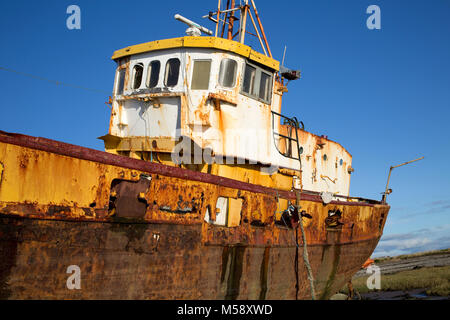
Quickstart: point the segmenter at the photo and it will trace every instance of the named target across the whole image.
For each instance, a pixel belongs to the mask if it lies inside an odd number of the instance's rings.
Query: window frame
[[[270,99],[272,92],[270,91],[272,91],[271,87],[273,86],[272,77],[269,73],[263,70],[260,71],[259,83],[258,94],[258,98],[262,100],[263,101],[268,101],[270,105],[270,103],[271,99]],[[260,97],[261,91],[261,87],[263,76],[263,74],[267,76],[268,77],[267,84],[267,91],[265,92],[265,96],[267,96],[267,99],[263,98]]]
[[[252,63],[245,61],[243,65],[243,71],[241,77],[240,93],[243,95],[256,100],[265,104],[271,104],[273,96],[273,89],[274,73],[273,73],[262,67]],[[255,81],[252,93],[248,93],[243,90],[244,86],[245,73],[247,64],[248,65],[256,69],[255,76]],[[266,100],[259,97],[261,81],[261,73],[264,73],[269,76],[269,90],[267,95],[268,99]]]
[[[157,88],[160,81],[161,71],[161,61],[158,59],[154,59],[147,63],[147,68],[146,72],[147,76],[145,80],[145,87],[149,89]],[[150,74],[149,75],[149,71],[152,73],[153,71],[153,67],[151,67],[152,63],[153,63],[156,62],[160,65],[159,66],[158,71],[156,84],[154,86],[150,86],[152,74]]]
[[[257,67],[251,64],[245,63],[244,62],[244,66],[242,74],[241,88],[240,89],[241,93],[249,97],[256,98],[258,97],[252,94],[254,93],[244,91],[245,77],[246,75],[247,65],[254,69],[255,74],[253,82],[254,82],[253,87],[250,84],[250,91],[255,91],[255,85],[257,81]]]
[[[237,77],[239,65],[238,61],[237,61],[234,59],[227,57],[225,57],[221,59],[219,67],[219,70],[217,82],[220,87],[228,89],[233,89],[236,87],[237,81]],[[234,62],[235,64],[235,69],[233,78],[233,82],[231,86],[226,86],[221,83],[220,78],[221,80],[220,74],[221,76],[222,67],[222,63],[227,60],[230,60]]]
[[[124,67],[117,69],[116,80],[116,85],[114,93],[115,96],[119,96],[123,95],[126,89],[125,86],[127,72],[127,68],[122,68]],[[121,93],[119,93],[119,89],[121,80],[121,74],[123,71],[123,81]]]
[[[173,88],[177,86],[179,82],[180,78],[181,61],[179,57],[174,57],[167,59],[165,66],[163,82],[165,88],[166,87]],[[178,70],[177,79],[176,83],[172,85],[168,85],[167,83],[168,79],[168,74],[167,76],[168,70],[168,68],[167,70],[170,61],[172,61],[173,60],[177,60],[178,62]]]
[[[198,91],[205,90],[209,90],[211,86],[211,76],[213,69],[213,60],[211,59],[194,59],[192,65],[192,70],[190,76],[190,89],[193,90]],[[208,83],[208,87],[205,89],[194,89],[193,86],[193,80],[195,68],[195,63],[197,62],[208,62],[210,63],[209,70]]]
[[[142,62],[138,62],[134,64],[132,69],[131,76],[132,80],[130,84],[130,89],[133,90],[138,90],[142,85],[142,81],[144,77],[144,70],[145,68],[143,63]],[[142,68],[142,73],[139,86],[137,87],[135,87],[136,73],[136,67],[139,66]]]

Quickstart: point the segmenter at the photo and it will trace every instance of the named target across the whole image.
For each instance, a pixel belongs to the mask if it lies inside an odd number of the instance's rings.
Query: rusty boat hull
[[[303,245],[300,230],[281,224],[278,217],[280,205],[296,199],[295,193],[179,168],[125,157],[36,137],[0,132],[0,264],[0,299],[311,299],[307,270],[302,257]],[[305,191],[301,195],[300,205],[312,218],[303,220],[310,263],[314,277],[317,298],[326,299],[345,285],[371,255],[381,236],[390,206],[375,201],[351,198],[324,204],[319,195]],[[242,204],[238,223],[234,227],[218,226],[205,221],[205,212],[213,213],[218,196],[240,199]],[[73,290],[67,288],[68,268],[72,264],[80,267],[82,288]],[[339,211],[341,216],[338,224],[329,223],[329,211]]]

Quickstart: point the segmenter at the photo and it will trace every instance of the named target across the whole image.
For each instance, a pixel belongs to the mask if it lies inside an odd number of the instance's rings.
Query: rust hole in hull
[[[151,180],[142,177],[138,182],[118,179],[113,180],[111,186],[111,190],[109,208],[109,215],[119,218],[130,218],[137,219],[144,218],[148,204],[146,200],[139,195],[146,194],[150,186]]]

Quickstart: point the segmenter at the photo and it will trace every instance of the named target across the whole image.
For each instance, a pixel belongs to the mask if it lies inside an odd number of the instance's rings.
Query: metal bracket
[[[386,186],[385,191],[386,192],[382,193],[382,203],[386,204],[386,199],[388,194],[392,193],[392,189],[389,189],[389,186],[390,178],[392,170],[398,167],[406,165],[420,160],[424,159],[424,157],[422,157],[420,158],[406,162],[403,163],[395,166],[391,166],[389,170],[389,172]]]
[[[337,180],[337,178],[333,179],[332,179],[329,177],[325,175],[320,175],[320,178],[326,180],[324,179],[329,179],[331,182],[335,184]]]

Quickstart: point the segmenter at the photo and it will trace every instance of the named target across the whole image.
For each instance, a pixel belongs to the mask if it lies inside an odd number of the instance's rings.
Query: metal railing
[[[299,121],[296,117],[290,118],[272,110],[272,131],[274,138],[276,147],[279,153],[284,156],[295,160],[299,160],[302,153],[303,149],[300,145],[298,137],[298,133],[297,129],[299,129],[301,124],[301,129],[304,130],[304,126],[303,122]],[[275,118],[278,117],[283,120],[283,125],[287,125],[288,135],[284,135],[280,133],[275,131]],[[284,153],[280,150],[279,146],[276,141],[280,141],[282,139],[286,139],[286,152]],[[292,142],[295,142],[297,147],[297,157],[293,157],[292,146]],[[292,136],[292,130],[296,131],[295,132],[295,137]]]

